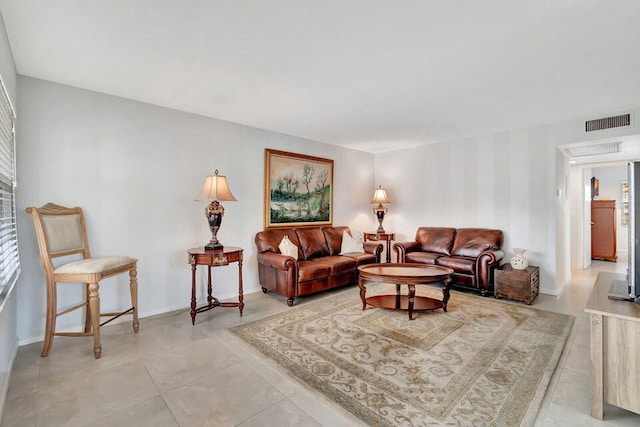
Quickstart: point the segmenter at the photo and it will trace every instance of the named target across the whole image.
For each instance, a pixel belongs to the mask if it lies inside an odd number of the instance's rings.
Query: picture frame
[[[333,225],[333,160],[270,149],[265,149],[264,208],[264,229]]]

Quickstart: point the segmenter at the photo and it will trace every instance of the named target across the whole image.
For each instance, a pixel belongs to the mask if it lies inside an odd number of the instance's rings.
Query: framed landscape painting
[[[332,225],[333,215],[333,160],[286,152],[269,149],[265,149],[264,228],[268,228]]]

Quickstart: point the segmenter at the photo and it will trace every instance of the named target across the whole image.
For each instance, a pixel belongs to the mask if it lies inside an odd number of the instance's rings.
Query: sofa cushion
[[[342,254],[341,256],[350,258],[356,261],[357,266],[368,264],[371,264],[376,262],[376,257],[374,254],[368,253],[349,253],[345,254]]]
[[[357,266],[356,260],[352,258],[338,255],[339,256],[330,256],[314,259],[313,262],[319,262],[325,265],[329,265],[331,269],[331,276],[336,275],[344,273],[350,271],[355,270]]]
[[[441,254],[432,253],[428,252],[408,252],[405,256],[405,262],[410,263],[421,263],[435,265],[438,258],[444,256]]]
[[[342,236],[344,231],[350,232],[349,227],[345,226],[340,226],[338,227],[323,227],[322,230],[325,236],[326,241],[329,249],[329,255],[336,255],[340,254],[342,242]]]
[[[298,246],[292,243],[289,238],[285,235],[282,240],[278,247],[281,254],[285,255],[290,256],[297,260],[299,253]]]
[[[305,261],[298,261],[298,281],[301,282],[308,281],[316,279],[329,277],[331,274],[331,264],[324,263],[316,259],[313,260]]]
[[[419,227],[417,231],[415,240],[421,244],[422,251],[427,252],[431,252],[446,255],[451,255],[451,251],[455,236],[456,236],[456,228],[436,227]]]
[[[363,244],[364,243],[363,234],[360,232],[354,232],[353,238],[346,229],[343,234],[341,249],[340,254],[349,253],[361,253],[365,252]]]
[[[266,230],[257,233],[255,239],[256,246],[259,253],[268,252],[272,252],[279,253],[279,245],[285,235],[287,236],[291,242],[299,248],[300,246],[297,235],[294,229],[277,229],[275,230]],[[299,250],[298,258],[301,258],[301,253]]]
[[[452,256],[452,257],[443,256],[436,260],[437,265],[450,268],[458,272],[463,272],[473,274],[475,271],[475,258],[465,257]]]
[[[323,256],[329,256],[329,249],[326,242],[325,236],[321,228],[317,227],[313,228],[307,228],[295,229],[300,243],[299,246],[302,253],[302,258],[306,260]]]
[[[477,257],[483,251],[489,249],[500,249],[503,238],[503,232],[500,230],[477,228],[462,228],[457,230],[452,251],[452,255],[468,257]]]

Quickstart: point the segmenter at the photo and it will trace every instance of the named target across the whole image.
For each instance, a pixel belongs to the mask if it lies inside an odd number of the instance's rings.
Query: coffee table
[[[447,303],[450,297],[450,283],[453,270],[445,267],[416,264],[384,264],[371,264],[358,267],[359,273],[359,279],[358,284],[363,305],[363,310],[369,305],[380,308],[408,311],[409,320],[413,320],[413,311],[432,310],[442,308],[447,312]],[[366,283],[396,283],[396,293],[366,297]],[[438,284],[442,284],[443,300],[415,295],[415,285]],[[406,285],[408,289],[407,298],[402,298],[401,285]]]

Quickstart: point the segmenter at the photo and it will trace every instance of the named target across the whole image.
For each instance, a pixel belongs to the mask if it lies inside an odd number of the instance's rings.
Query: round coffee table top
[[[373,281],[388,281],[401,284],[403,283],[418,284],[434,283],[449,279],[454,270],[445,267],[411,263],[407,264],[387,263],[381,263],[379,264],[372,264],[360,266],[358,268],[362,279]]]

